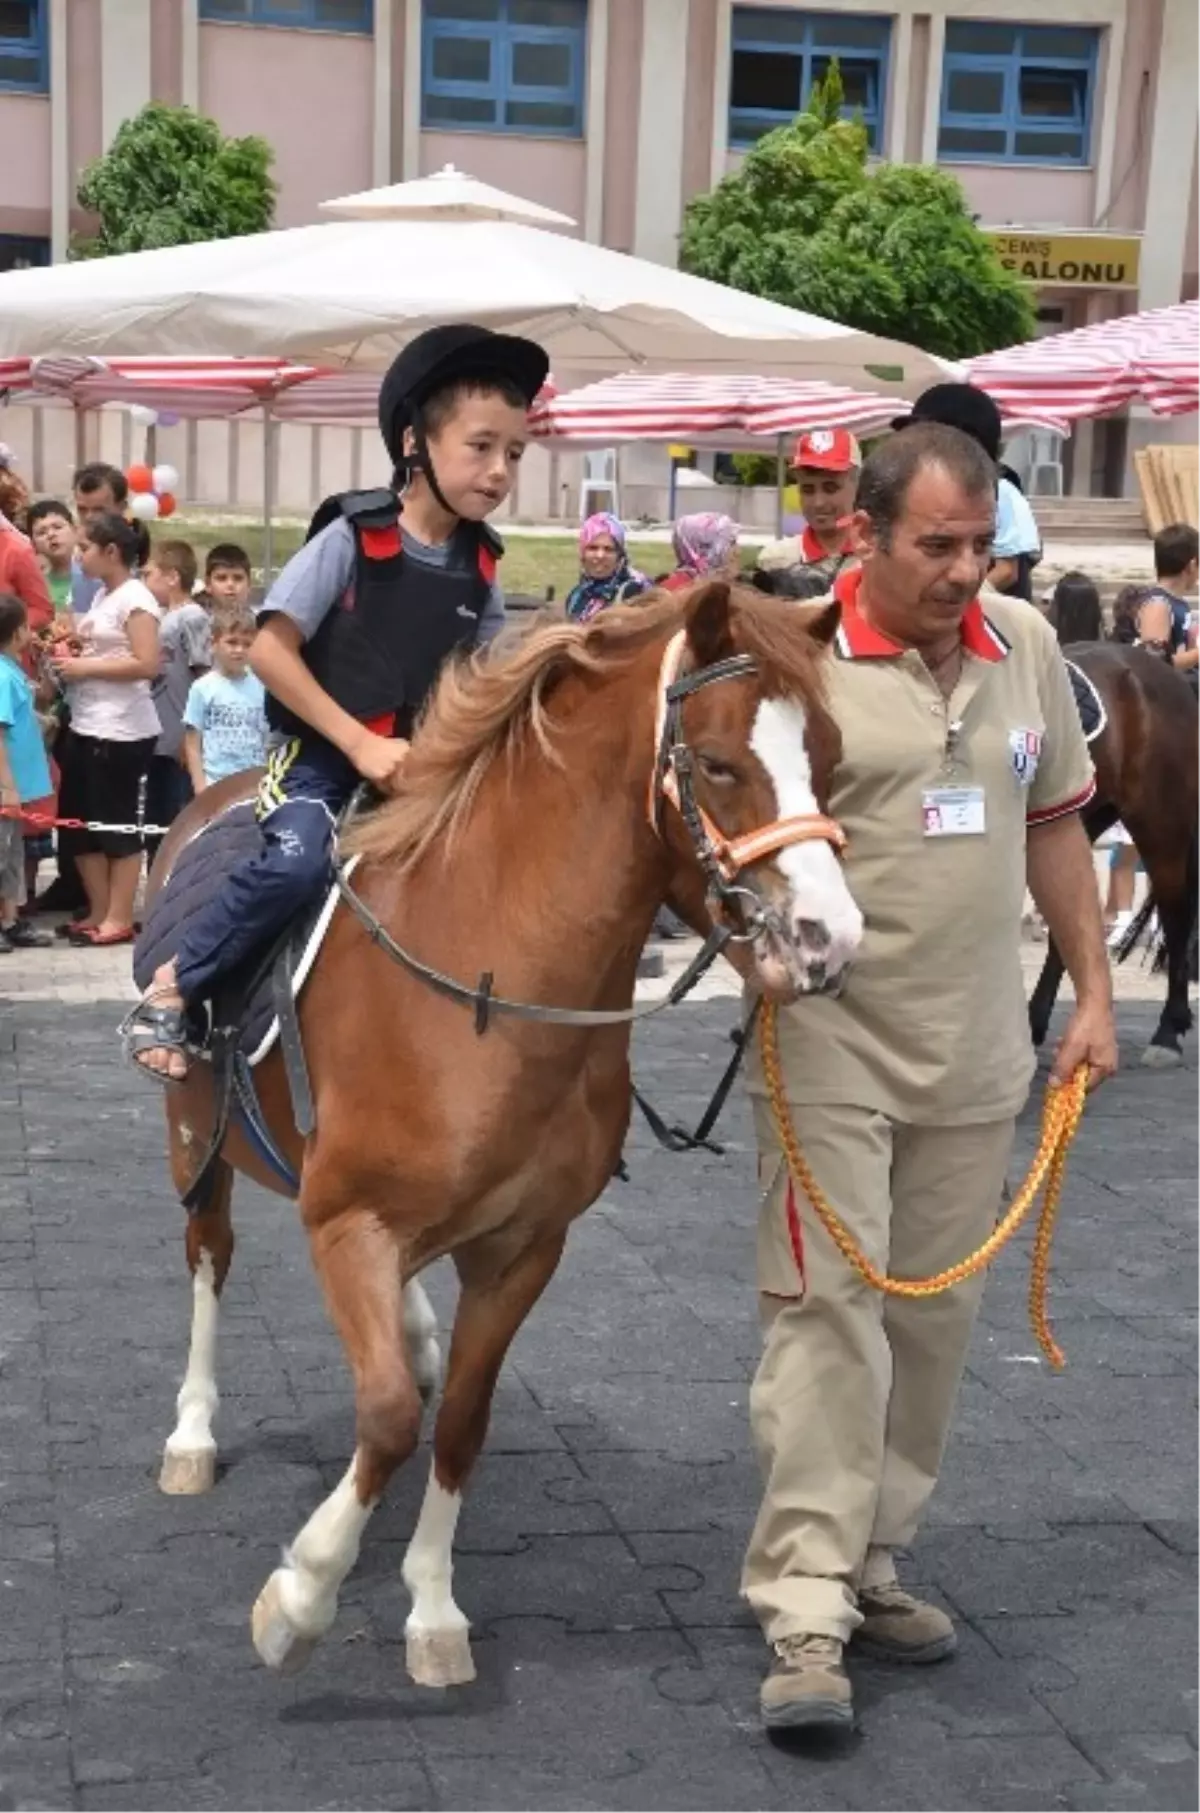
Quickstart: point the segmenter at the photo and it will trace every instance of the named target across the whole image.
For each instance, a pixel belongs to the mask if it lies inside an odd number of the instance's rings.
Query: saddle
[[[1099,692],[1089,677],[1072,661],[1064,657],[1085,739],[1089,743],[1099,736],[1107,726],[1107,713]]]
[[[214,995],[195,1016],[195,1056],[212,1065],[222,1095],[265,1162],[293,1190],[299,1182],[266,1127],[251,1073],[279,1043],[282,1048],[297,1129],[306,1136],[316,1123],[295,1002],[313,968],[340,897],[331,876],[329,888],[300,910],[271,947],[222,979]],[[261,829],[253,798],[233,801],[179,850],[167,879],[148,910],[133,952],[134,979],[140,990],[148,989],[158,968],[175,953],[188,922],[236,866],[259,849]]]

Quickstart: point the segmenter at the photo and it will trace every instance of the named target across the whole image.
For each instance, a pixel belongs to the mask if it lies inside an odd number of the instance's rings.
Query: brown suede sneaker
[[[838,1639],[824,1635],[802,1633],[783,1638],[773,1645],[775,1660],[762,1686],[759,1703],[764,1724],[771,1729],[847,1730],[853,1725],[851,1686],[842,1663],[843,1644]]]
[[[886,1660],[911,1664],[926,1664],[948,1658],[957,1649],[957,1635],[949,1616],[942,1610],[909,1594],[896,1582],[859,1590],[858,1602],[863,1621],[853,1634],[851,1641],[862,1653]]]

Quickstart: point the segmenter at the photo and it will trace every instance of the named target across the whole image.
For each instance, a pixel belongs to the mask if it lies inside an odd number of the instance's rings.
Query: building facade
[[[683,206],[735,166],[760,133],[791,117],[834,55],[879,158],[936,163],[958,176],[982,225],[996,232],[1002,255],[1033,280],[1046,332],[1197,295],[1197,4],[1187,0],[891,0],[841,0],[822,6],[734,0],[4,0],[0,8],[0,269],[63,257],[71,230],[87,225],[72,202],[79,172],[148,99],[187,103],[214,117],[227,133],[260,133],[274,146],[279,226],[312,222],[322,199],[431,172],[447,163],[569,214],[586,237],[663,262],[674,262]],[[1087,434],[1074,453],[1078,479],[1099,458]]]

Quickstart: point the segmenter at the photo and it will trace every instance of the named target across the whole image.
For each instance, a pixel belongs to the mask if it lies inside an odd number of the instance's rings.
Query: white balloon
[[[152,473],[152,487],[154,492],[160,494],[167,492],[173,493],[177,491],[179,484],[179,473],[172,465],[165,463],[154,466]]]
[[[132,515],[138,520],[147,521],[157,518],[159,514],[159,502],[157,496],[151,493],[134,493],[129,497],[128,507]]]
[[[133,422],[147,427],[154,426],[157,421],[157,413],[154,409],[144,405],[133,404],[129,406],[129,416]]]

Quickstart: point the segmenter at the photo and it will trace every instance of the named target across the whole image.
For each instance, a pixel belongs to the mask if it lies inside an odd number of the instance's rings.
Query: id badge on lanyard
[[[923,834],[926,838],[983,835],[987,832],[984,788],[957,780],[958,759],[957,751],[962,728],[961,720],[948,723],[942,769],[942,784],[922,790],[922,814]]]

